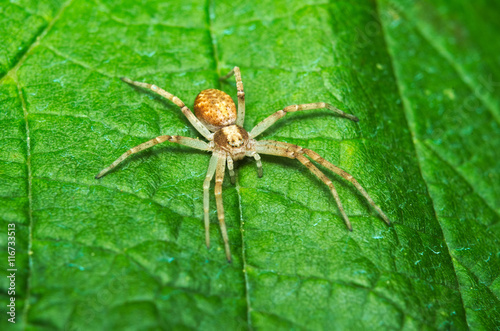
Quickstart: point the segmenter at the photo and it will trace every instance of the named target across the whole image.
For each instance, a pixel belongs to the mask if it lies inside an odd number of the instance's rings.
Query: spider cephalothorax
[[[224,127],[217,131],[214,135],[215,150],[225,151],[235,161],[243,159],[245,156],[246,151],[250,148],[249,144],[251,143],[248,133],[245,129],[237,125],[233,125],[226,127]]]
[[[381,216],[386,223],[390,224],[389,219],[375,203],[361,185],[348,173],[327,161],[314,151],[291,144],[272,140],[264,140],[258,141],[254,139],[287,113],[304,110],[326,108],[341,116],[357,122],[358,118],[323,102],[288,106],[274,113],[259,123],[248,133],[243,127],[245,111],[245,96],[239,68],[235,67],[224,79],[235,76],[238,93],[238,110],[229,95],[222,91],[214,89],[210,89],[200,92],[195,101],[194,108],[196,117],[180,99],[155,85],[133,81],[127,78],[122,78],[123,81],[136,86],[147,88],[170,100],[180,107],[183,113],[191,123],[209,142],[186,137],[165,135],[154,138],[127,151],[110,165],[99,173],[95,178],[100,178],[105,175],[130,155],[165,141],[173,142],[212,153],[203,187],[204,193],[204,215],[206,246],[210,246],[209,229],[209,193],[210,183],[215,173],[215,193],[218,217],[224,242],[227,260],[231,261],[230,249],[224,217],[224,212],[221,194],[226,164],[228,168],[232,183],[236,182],[233,161],[241,160],[246,156],[253,157],[256,161],[259,178],[263,175],[260,154],[277,155],[296,159],[303,164],[329,187],[348,229],[352,231],[352,227],[348,217],[345,212],[337,192],[331,180],[309,160],[312,160],[351,182]]]

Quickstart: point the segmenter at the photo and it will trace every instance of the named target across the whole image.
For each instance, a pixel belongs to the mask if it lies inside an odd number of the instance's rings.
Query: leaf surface
[[[498,4],[483,0],[473,6],[465,2],[362,1],[231,1],[134,2],[130,1],[40,1],[0,2],[0,42],[0,217],[3,229],[16,224],[16,329],[331,329],[494,329],[500,327],[500,253],[499,249],[500,175],[500,69]],[[238,181],[234,186],[225,178],[223,198],[234,263],[226,263],[214,200],[211,194],[211,249],[204,247],[202,186],[210,155],[177,145],[163,144],[134,155],[99,181],[93,177],[128,149],[154,137],[166,134],[201,138],[174,104],[142,89],[132,88],[118,79],[123,76],[159,85],[191,106],[199,91],[209,88],[220,88],[236,98],[235,80],[219,81],[235,64],[241,68],[246,95],[246,130],[286,105],[325,101],[361,118],[356,124],[322,109],[290,114],[259,137],[293,143],[313,150],[354,176],[395,224],[389,228],[351,184],[322,168],[334,182],[355,230],[348,232],[328,188],[296,160],[263,155],[264,177],[258,178],[253,160],[237,162]],[[7,277],[1,280],[2,302],[9,302]],[[7,261],[7,248],[1,250],[0,259]],[[5,234],[0,239],[3,248],[8,246]],[[12,325],[3,318],[0,325]]]

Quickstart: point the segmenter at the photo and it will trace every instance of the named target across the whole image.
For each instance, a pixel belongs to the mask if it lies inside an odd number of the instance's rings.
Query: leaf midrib
[[[438,217],[434,200],[430,192],[427,182],[423,173],[420,159],[416,145],[417,138],[416,133],[413,129],[408,120],[409,115],[408,114],[410,111],[407,98],[403,97],[401,83],[396,71],[394,63],[395,59],[388,46],[386,27],[381,18],[379,0],[376,0],[375,3],[377,15],[380,25],[382,28],[381,32],[384,39],[384,43],[387,54],[391,63],[391,71],[397,86],[398,95],[402,101],[405,123],[412,137],[411,142],[416,158],[416,162],[418,166],[421,179],[425,183],[426,193],[432,204],[432,206],[434,217],[439,226],[443,238],[445,238],[443,229]],[[460,290],[460,282],[457,275],[453,261],[452,253],[447,241],[443,240],[444,244],[446,247],[452,266],[454,270],[453,274],[455,277],[455,282],[458,286],[457,291],[460,295],[461,305],[464,309],[465,318],[467,323],[467,312],[465,308],[464,299],[461,291]],[[398,13],[402,13],[399,10]]]

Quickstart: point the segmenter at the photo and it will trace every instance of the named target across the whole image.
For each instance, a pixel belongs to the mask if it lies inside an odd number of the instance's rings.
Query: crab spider
[[[231,263],[231,254],[225,221],[222,197],[222,186],[226,164],[229,171],[231,182],[235,184],[235,174],[232,162],[240,160],[247,156],[255,159],[259,178],[263,175],[262,164],[260,154],[266,154],[286,157],[298,160],[329,187],[348,229],[352,232],[352,226],[342,204],[336,189],[331,180],[309,160],[311,159],[352,183],[389,226],[391,221],[387,217],[353,176],[329,162],[312,150],[288,143],[270,140],[258,141],[254,139],[288,113],[305,110],[320,109],[327,109],[340,116],[358,122],[358,117],[346,113],[327,103],[321,102],[288,106],[267,117],[259,123],[248,133],[243,127],[245,112],[245,95],[239,67],[235,67],[228,74],[220,79],[227,79],[234,75],[236,80],[238,103],[238,109],[229,95],[222,91],[215,89],[209,89],[201,91],[196,98],[194,104],[194,114],[180,99],[155,85],[134,81],[124,77],[120,78],[125,82],[132,85],[148,89],[170,100],[180,107],[182,112],[199,133],[207,139],[208,143],[200,140],[187,137],[166,135],[160,136],[139,145],[127,151],[109,166],[101,171],[95,178],[101,178],[132,154],[139,152],[160,143],[167,141],[187,146],[195,149],[212,152],[207,173],[203,184],[204,198],[204,216],[206,247],[210,247],[209,228],[209,194],[210,184],[215,174],[215,195],[218,218],[224,243],[227,260]]]

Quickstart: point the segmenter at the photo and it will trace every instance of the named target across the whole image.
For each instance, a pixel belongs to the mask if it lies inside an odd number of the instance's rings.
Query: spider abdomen
[[[235,104],[231,97],[224,92],[216,89],[207,89],[199,93],[195,100],[194,107],[194,111],[197,118],[210,130],[214,132],[223,127],[235,124],[237,116],[237,112]]]

